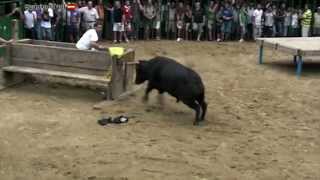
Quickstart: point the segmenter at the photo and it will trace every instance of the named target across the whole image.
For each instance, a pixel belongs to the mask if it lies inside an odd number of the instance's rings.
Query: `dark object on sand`
[[[98,119],[98,124],[102,126],[105,126],[110,123],[119,124],[123,123],[127,123],[129,119],[128,117],[122,116],[118,116],[114,118],[111,117],[103,118],[99,120]]]

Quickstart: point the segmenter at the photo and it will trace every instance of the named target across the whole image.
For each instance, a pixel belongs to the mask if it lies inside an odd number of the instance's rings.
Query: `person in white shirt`
[[[105,49],[105,47],[101,46],[97,43],[99,39],[98,37],[97,30],[97,24],[94,24],[94,27],[93,27],[89,29],[84,33],[80,39],[76,44],[77,49],[82,50],[96,50]]]
[[[299,36],[299,17],[298,10],[294,9],[293,10],[293,11],[291,15],[291,31],[290,35],[291,37],[295,37]]]
[[[35,39],[35,24],[37,16],[36,12],[34,10],[33,12],[31,8],[26,8],[26,11],[24,11],[24,17],[23,15],[24,21],[24,25],[26,37],[30,39]]]
[[[50,40],[51,42],[52,38],[52,29],[51,18],[54,16],[50,16],[50,14],[48,10],[44,10],[42,15],[41,28],[42,39],[45,40]]]
[[[99,19],[99,16],[97,11],[94,7],[93,9],[93,5],[92,1],[88,1],[88,6],[80,8],[79,11],[79,12],[83,14],[83,18],[85,25],[85,29],[87,30],[91,28],[96,24],[98,19]]]
[[[320,7],[318,7],[317,10],[318,11],[314,13],[314,24],[313,24],[314,29],[313,33],[314,31],[314,36],[320,36]]]
[[[254,21],[254,39],[261,37],[262,33],[262,21],[263,11],[260,4],[258,4],[257,7],[253,13]]]

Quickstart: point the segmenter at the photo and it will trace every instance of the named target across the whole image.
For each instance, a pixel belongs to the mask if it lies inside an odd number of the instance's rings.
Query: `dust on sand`
[[[176,104],[174,99],[167,95],[165,107],[160,107],[157,102],[156,93],[153,93],[148,106],[141,102],[143,90],[126,99],[104,107],[100,110],[93,110],[92,106],[100,101],[100,96],[93,91],[62,86],[49,86],[45,84],[24,84],[0,92],[0,179],[54,179],[170,179],[266,179],[320,179],[320,82],[319,63],[307,62],[303,72],[304,76],[299,80],[295,77],[291,57],[278,53],[266,52],[266,65],[257,65],[257,47],[253,44],[194,42],[178,43],[171,41],[143,42],[133,43],[128,46],[136,48],[136,59],[145,59],[159,55],[171,57],[193,68],[201,75],[206,86],[206,97],[209,104],[207,120],[203,126],[197,127],[192,125],[194,113],[182,104]],[[127,124],[102,127],[95,122],[103,116],[122,114],[134,116]]]

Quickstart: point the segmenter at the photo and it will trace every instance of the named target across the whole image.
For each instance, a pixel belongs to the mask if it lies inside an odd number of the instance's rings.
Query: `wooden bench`
[[[10,45],[4,45],[0,46],[0,49],[5,52],[0,60],[0,89],[3,89],[21,82],[24,80],[26,75],[36,75],[42,77],[48,77],[46,76],[62,79],[62,83],[70,84],[67,81],[80,81],[84,84],[97,87],[105,91],[107,99],[115,99],[132,88],[134,72],[134,51],[127,51],[120,59],[116,57],[111,57],[109,53],[105,51],[85,51],[76,49],[74,44],[68,43],[54,42],[24,39]]]

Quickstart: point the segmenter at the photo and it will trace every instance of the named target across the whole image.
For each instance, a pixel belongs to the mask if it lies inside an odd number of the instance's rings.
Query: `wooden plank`
[[[31,44],[36,45],[50,46],[61,47],[68,48],[72,48],[76,49],[76,47],[74,43],[59,42],[53,41],[36,40],[35,41],[34,39],[31,43]]]
[[[134,79],[135,67],[135,63],[133,63],[135,59],[135,52],[133,51],[129,51],[131,52],[127,52],[127,53],[122,59],[124,62],[125,60],[125,78],[124,87],[126,91],[131,90],[132,87],[134,83],[133,84]]]
[[[62,48],[43,46],[38,45],[20,44],[14,44],[12,47],[12,57],[21,59],[23,58],[27,61],[35,62],[40,63],[58,65],[69,67],[82,68],[88,69],[105,70],[112,65],[111,64],[110,56],[106,53],[88,51],[84,51],[68,48]]]
[[[13,72],[26,74],[30,74],[41,75],[58,77],[72,79],[78,79],[82,80],[93,81],[101,83],[109,83],[110,81],[110,79],[106,79],[105,77],[99,76],[88,75],[84,74],[70,73],[58,71],[49,70],[33,68],[28,67],[14,66],[9,66],[1,68],[6,72]]]
[[[107,70],[92,69],[84,68],[73,67],[60,65],[49,63],[51,62],[46,63],[38,62],[34,62],[27,59],[19,58],[12,58],[12,65],[28,67],[43,69],[58,71],[74,73],[84,74],[100,76],[106,76],[107,78],[107,74],[112,70],[107,69]]]

